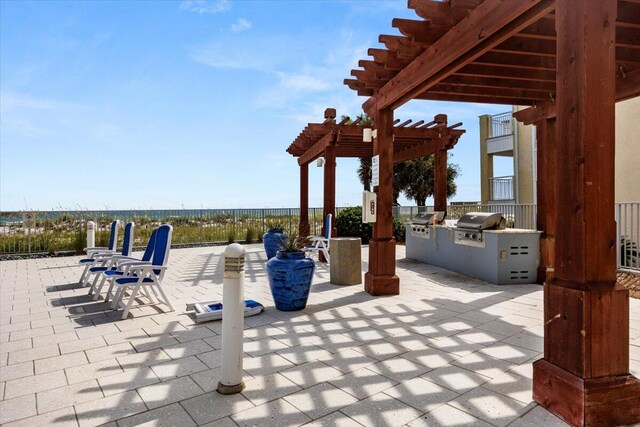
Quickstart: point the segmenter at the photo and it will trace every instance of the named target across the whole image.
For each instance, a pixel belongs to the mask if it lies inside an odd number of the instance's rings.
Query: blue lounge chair
[[[129,256],[116,255],[112,257],[108,268],[100,267],[93,267],[98,275],[101,279],[99,285],[96,278],[89,292],[89,295],[94,294],[93,300],[97,300],[106,281],[110,278],[115,278],[124,276],[126,269],[137,262],[150,263],[152,257],[155,245],[155,241],[157,230],[156,228],[152,232],[149,240],[143,255],[140,259]],[[108,301],[109,293],[106,294],[105,301]],[[112,288],[112,284],[109,289],[109,292]]]
[[[155,303],[151,294],[152,293],[157,297],[159,301],[166,304],[172,312],[174,310],[162,287],[162,280],[166,271],[171,243],[172,231],[172,226],[165,224],[157,229],[151,262],[137,262],[125,263],[124,274],[119,277],[110,277],[111,285],[107,297],[113,300],[112,305],[113,309],[124,308],[122,319],[127,319],[130,308],[141,290],[153,305]],[[130,291],[127,303],[124,302],[127,291]]]
[[[79,283],[84,284],[84,279],[86,274],[93,263],[95,255],[100,254],[98,253],[108,254],[108,253],[112,254],[116,252],[117,239],[118,231],[119,220],[116,220],[111,223],[110,228],[110,234],[109,243],[108,247],[92,247],[84,248],[87,254],[87,258],[84,258],[79,261],[79,264],[85,266],[85,268],[80,278]]]
[[[329,250],[330,248],[330,241],[332,226],[332,214],[327,214],[325,221],[325,228],[323,236],[310,236],[308,238],[311,242],[311,244],[305,247],[305,251],[314,252],[318,254],[322,252],[328,263],[330,260]]]

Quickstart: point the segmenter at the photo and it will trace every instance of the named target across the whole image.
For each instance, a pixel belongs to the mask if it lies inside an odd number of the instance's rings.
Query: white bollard
[[[87,248],[91,248],[95,247],[95,241],[96,225],[94,221],[88,221],[87,224]]]
[[[245,387],[242,377],[243,351],[244,311],[244,266],[245,250],[240,244],[234,243],[227,247],[224,254],[225,259],[224,266],[223,295],[222,336],[221,378],[217,386],[217,391],[222,394],[233,394],[241,392]]]

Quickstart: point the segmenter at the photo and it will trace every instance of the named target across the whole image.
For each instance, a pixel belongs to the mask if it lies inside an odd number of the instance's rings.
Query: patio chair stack
[[[93,258],[93,262],[86,262],[86,266],[81,283],[82,286],[86,286],[90,284],[91,278],[92,275],[96,275],[96,281],[98,277],[97,273],[104,271],[111,268],[113,263],[114,257],[129,257],[131,254],[133,246],[133,235],[135,226],[135,222],[128,222],[124,228],[123,246],[119,255],[114,252],[95,252]]]

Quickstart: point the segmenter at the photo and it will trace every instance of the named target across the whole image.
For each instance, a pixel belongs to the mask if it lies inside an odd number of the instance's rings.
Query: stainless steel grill
[[[444,218],[444,212],[439,211],[430,212],[420,213],[413,218],[409,224],[411,235],[415,237],[429,239],[430,237],[430,232],[429,225],[439,224]]]
[[[462,216],[458,221],[456,225],[455,243],[460,244],[473,246],[484,247],[483,230],[502,230],[506,228],[506,221],[502,213],[471,212]]]

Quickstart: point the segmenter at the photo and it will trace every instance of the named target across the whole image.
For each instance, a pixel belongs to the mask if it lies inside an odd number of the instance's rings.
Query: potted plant
[[[267,225],[268,230],[263,236],[263,242],[267,257],[268,260],[276,256],[276,252],[277,252],[282,242],[287,240],[287,236],[284,232],[284,225],[280,223],[274,222],[268,222]]]
[[[305,238],[301,238],[296,232],[292,232],[288,239],[281,241],[280,249],[275,256],[267,262],[267,269],[271,292],[277,309],[281,311],[295,311],[305,309],[315,268],[315,262],[310,258],[306,257],[304,252]]]

